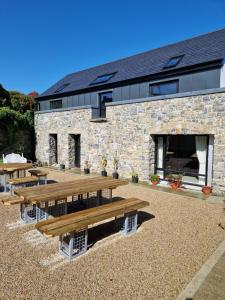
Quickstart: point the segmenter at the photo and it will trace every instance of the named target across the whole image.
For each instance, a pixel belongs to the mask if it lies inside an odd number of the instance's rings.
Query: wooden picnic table
[[[82,179],[65,182],[55,183],[36,187],[32,187],[15,189],[14,193],[24,199],[24,203],[25,202],[32,204],[40,202],[54,201],[59,200],[71,196],[80,195],[93,192],[99,191],[105,189],[113,190],[119,186],[128,184],[128,180],[114,179],[111,177],[93,177],[95,178]]]
[[[4,181],[3,179],[4,192],[6,192],[7,182],[7,177],[8,175],[11,179],[16,171],[16,177],[19,177],[19,171],[24,170],[24,171],[32,167],[32,164],[30,163],[0,163],[0,174],[4,175],[3,176]]]
[[[40,217],[40,213],[36,220],[47,219],[48,217],[48,211],[50,211],[54,208],[60,207],[62,214],[67,214],[67,198],[72,196],[72,200],[79,200],[90,199],[95,198],[99,203],[105,196],[108,200],[112,198],[112,190],[120,186],[128,184],[127,180],[114,179],[111,177],[95,177],[93,178],[89,178],[81,179],[65,182],[56,183],[34,187],[20,188],[14,190],[14,194],[24,200],[21,204],[21,215],[23,214],[23,210],[28,208],[26,207],[35,205],[35,209],[41,213]]]
[[[28,169],[32,167],[32,164],[30,163],[0,163],[0,170],[5,171],[11,171],[24,170]]]

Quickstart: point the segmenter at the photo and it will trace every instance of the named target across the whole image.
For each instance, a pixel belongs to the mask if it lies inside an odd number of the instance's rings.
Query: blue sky
[[[225,0],[210,0],[168,1],[164,0],[152,1],[145,0],[134,1],[120,0],[106,1],[96,0],[92,1],[68,0],[0,0],[0,26],[1,30],[0,41],[0,82],[6,89],[17,90],[27,93],[34,90],[41,93],[57,81],[69,73],[128,56],[198,35],[217,30],[225,27]]]

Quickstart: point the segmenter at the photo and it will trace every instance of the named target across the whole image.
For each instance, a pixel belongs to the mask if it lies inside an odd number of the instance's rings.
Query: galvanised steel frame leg
[[[30,205],[25,203],[21,203],[20,206],[20,217],[23,222],[23,223],[28,224],[35,222],[36,222],[36,205]]]
[[[13,195],[13,186],[14,185],[10,184],[10,195]]]
[[[46,183],[47,185],[47,177],[46,176],[43,176],[39,177],[38,180],[38,185],[37,183],[38,187],[41,183],[43,179],[45,185]],[[42,180],[41,178],[42,177]]]
[[[88,235],[88,228],[86,228],[78,232],[73,232],[59,237],[59,252],[64,255],[67,259],[71,260],[83,254],[87,251]]]
[[[45,207],[41,207],[41,203],[37,203],[36,208],[36,218],[37,222],[43,220],[43,219],[47,220],[48,218],[48,202],[45,202]]]
[[[65,199],[64,208],[64,214],[66,215],[67,214],[67,210],[68,206],[67,203],[67,199]]]
[[[5,172],[4,177],[4,192],[7,192],[7,175]]]
[[[101,205],[102,203],[102,192],[103,191],[99,190],[97,192],[97,206]]]
[[[122,234],[127,235],[135,233],[137,230],[137,226],[138,216],[137,211],[132,212],[128,213],[125,214],[121,224],[119,230]]]
[[[109,197],[111,203],[112,201],[112,189],[109,189]]]

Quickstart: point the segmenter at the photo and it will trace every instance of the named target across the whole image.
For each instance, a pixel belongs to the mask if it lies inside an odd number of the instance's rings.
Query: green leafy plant
[[[133,169],[135,168],[132,168],[131,174],[130,172],[131,177],[138,177],[138,173]]]
[[[119,159],[115,157],[113,159],[113,164],[114,172],[117,172],[119,163]]]
[[[150,181],[154,181],[159,182],[160,180],[160,176],[156,174],[152,174],[151,176],[150,174]]]
[[[169,174],[165,177],[169,180],[167,181],[174,182],[181,182],[182,181],[183,173],[178,173],[180,174]]]
[[[107,160],[105,156],[102,156],[101,160],[100,161],[100,166],[102,171],[105,171],[107,164]]]
[[[84,164],[84,168],[86,169],[90,169],[91,165],[87,159]]]

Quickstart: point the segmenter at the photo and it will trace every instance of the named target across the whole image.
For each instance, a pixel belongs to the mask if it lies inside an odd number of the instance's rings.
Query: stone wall
[[[92,171],[96,172],[100,172],[99,161],[102,155],[106,156],[108,160],[108,164],[107,169],[110,174],[113,170],[112,160],[115,154],[119,159],[119,173],[124,177],[130,177],[131,168],[137,171],[141,180],[148,180],[149,174],[154,172],[154,157],[155,155],[154,134],[209,134],[214,136],[213,187],[217,193],[225,193],[225,137],[224,133],[225,123],[225,92],[214,94],[191,96],[161,100],[109,106],[107,108],[107,122],[90,122],[91,118],[91,109],[78,109],[67,111],[44,113],[37,113],[35,116],[35,125],[37,142],[36,153],[37,158],[43,162],[49,162],[49,134],[54,133],[58,133],[58,162],[63,163],[69,168],[68,152],[69,152],[68,134],[81,134],[81,167],[84,167],[84,161],[88,159],[92,166]]]
[[[50,134],[49,137],[49,164],[52,165],[57,163],[58,162],[57,155],[58,157],[57,150],[57,136],[54,134]]]

